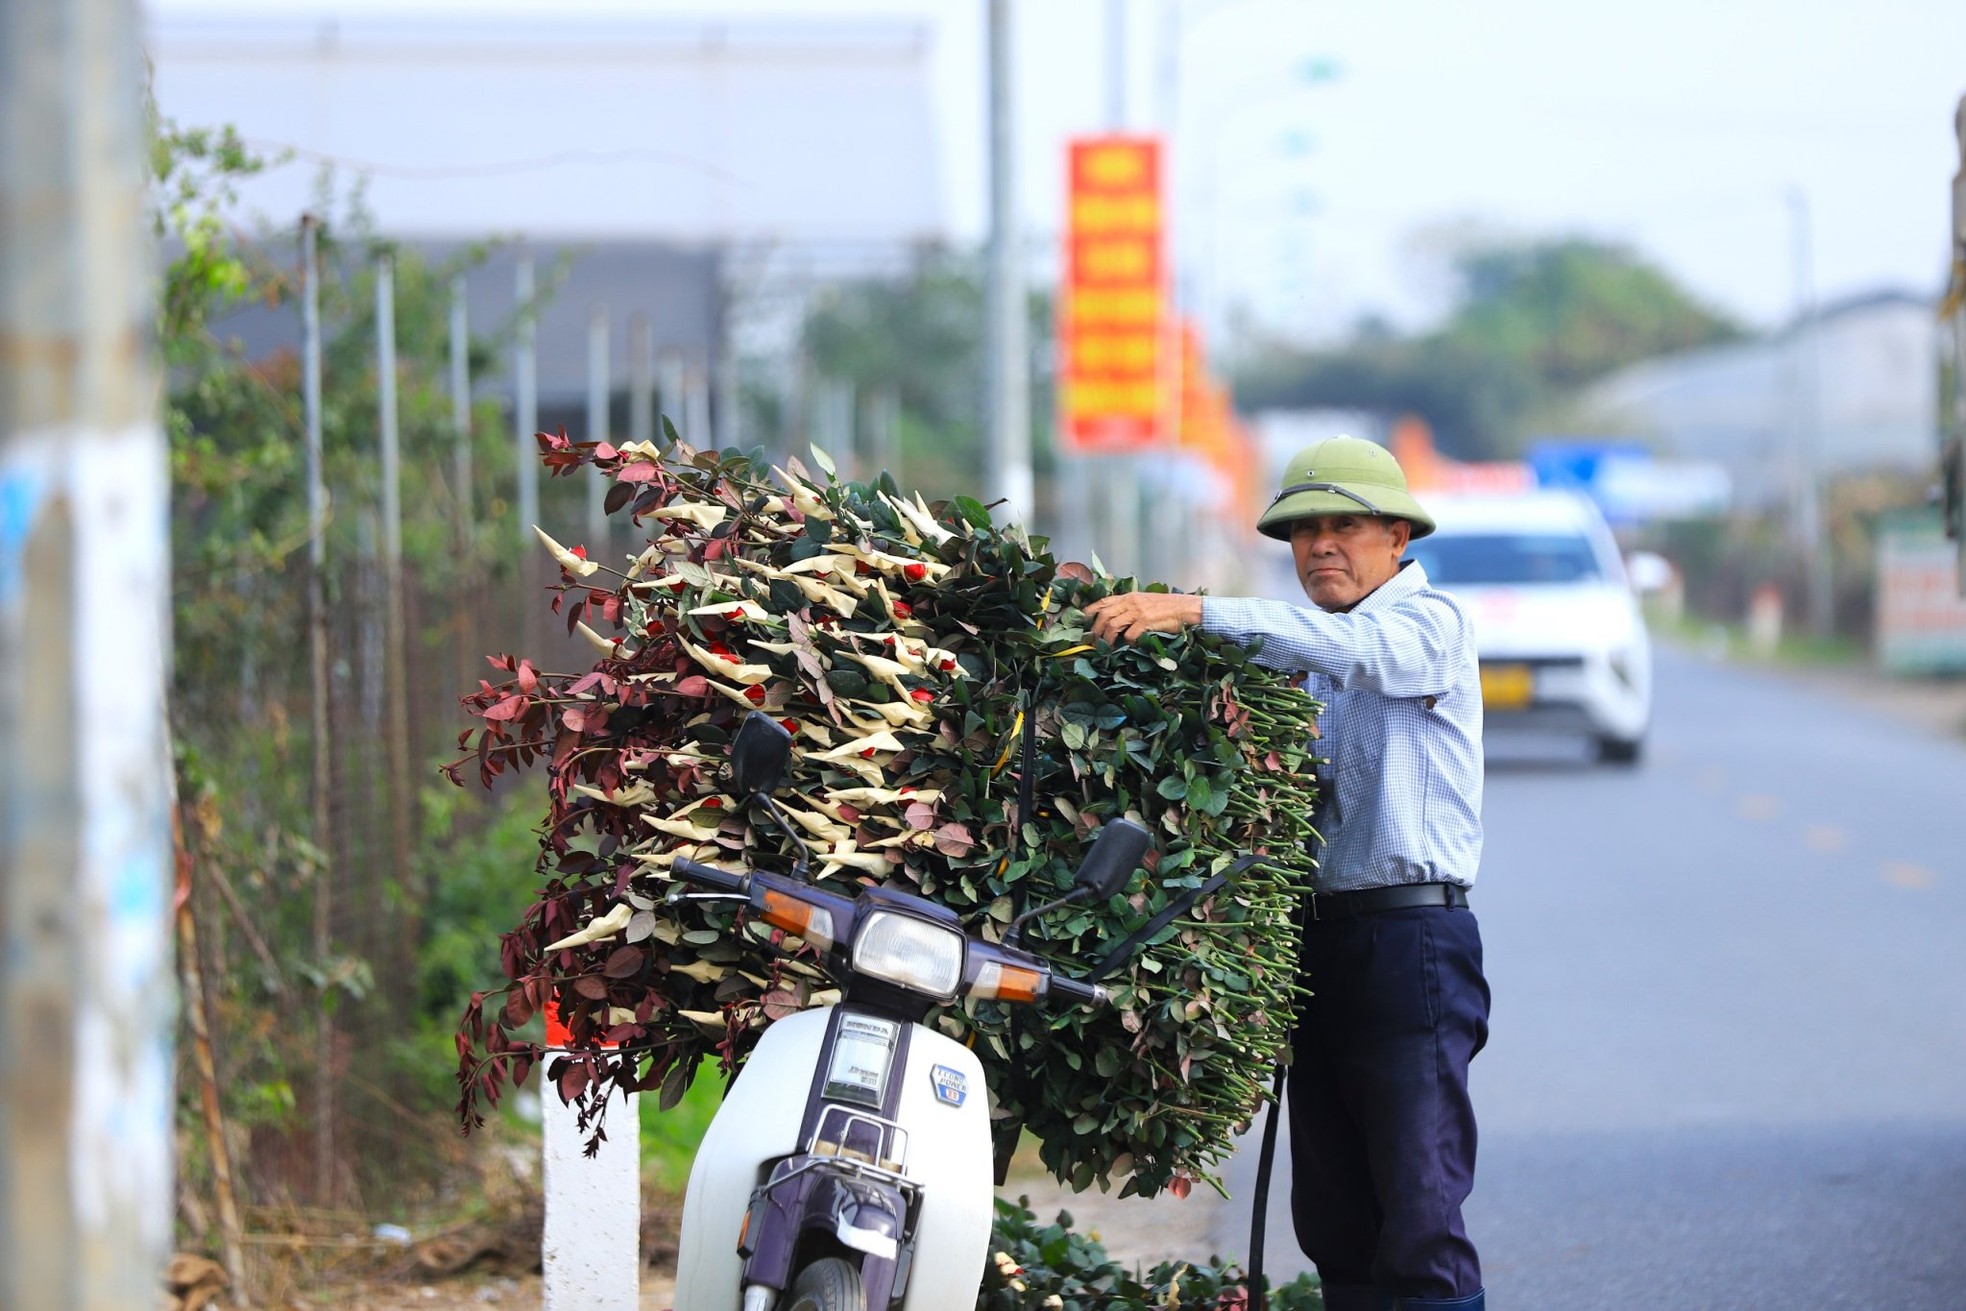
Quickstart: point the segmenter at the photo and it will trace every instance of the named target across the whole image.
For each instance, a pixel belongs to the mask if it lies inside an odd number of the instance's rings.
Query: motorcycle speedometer
[[[962,979],[965,939],[959,930],[893,911],[879,909],[868,916],[853,939],[852,966],[857,973],[944,1000],[953,998]]]

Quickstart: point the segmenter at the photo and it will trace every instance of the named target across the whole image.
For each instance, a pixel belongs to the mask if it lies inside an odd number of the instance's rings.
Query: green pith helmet
[[[1373,442],[1348,436],[1336,436],[1319,442],[1297,453],[1286,466],[1280,491],[1257,521],[1260,533],[1289,541],[1293,521],[1322,515],[1366,513],[1407,520],[1412,526],[1411,538],[1417,539],[1434,531],[1435,523],[1408,491],[1405,476],[1391,453]]]

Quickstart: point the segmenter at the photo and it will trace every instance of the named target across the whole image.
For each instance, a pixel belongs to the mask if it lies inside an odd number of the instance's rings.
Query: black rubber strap
[[[1339,484],[1331,482],[1311,481],[1291,485],[1284,488],[1273,498],[1272,506],[1291,495],[1308,491],[1321,491],[1345,497],[1362,506],[1373,515],[1380,515],[1384,513],[1377,506],[1354,491]]]
[[[1024,826],[1032,821],[1032,813],[1035,766],[1036,713],[1034,701],[1025,707],[1020,754],[1020,770],[1017,819],[1018,823],[1017,844],[1021,845]]]
[[[1020,770],[1016,832],[1006,844],[1006,851],[1022,849],[1024,826],[1031,821],[1035,779],[1036,697],[1026,697],[1020,748]],[[1011,1089],[1020,1107],[1027,1108],[1031,1105],[1035,1079],[1027,1063],[1020,1059],[1026,1007],[1016,1007],[1011,1010],[1009,1021],[1012,1058],[1009,1064]],[[1017,1138],[1013,1132],[993,1142],[996,1187],[1004,1187]]]
[[[1287,1066],[1278,1063],[1272,1086],[1272,1102],[1268,1108],[1260,1146],[1257,1176],[1252,1195],[1252,1216],[1246,1289],[1248,1311],[1266,1311],[1267,1285],[1263,1272],[1265,1236],[1269,1191],[1278,1130],[1278,1117],[1281,1107]]]
[[[1096,983],[1131,956],[1136,950],[1201,901],[1224,886],[1230,878],[1258,863],[1262,857],[1255,855],[1246,855],[1195,888],[1185,892],[1139,929],[1130,934],[1109,952],[1089,974],[1082,976],[1085,982]]]

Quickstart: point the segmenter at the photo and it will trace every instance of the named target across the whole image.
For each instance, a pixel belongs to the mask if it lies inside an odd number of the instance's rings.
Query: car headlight
[[[965,937],[953,928],[892,911],[874,911],[854,936],[852,967],[858,973],[939,998],[953,998],[962,977]]]

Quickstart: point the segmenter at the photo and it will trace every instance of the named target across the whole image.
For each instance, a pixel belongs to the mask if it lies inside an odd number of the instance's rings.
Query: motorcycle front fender
[[[904,1246],[896,1265],[907,1274],[903,1311],[938,1311],[972,1305],[981,1282],[993,1217],[993,1172],[988,1097],[981,1064],[969,1049],[924,1025],[912,1026],[895,1119],[909,1134],[907,1175],[922,1191],[911,1251]],[[679,1311],[737,1311],[740,1305],[743,1262],[736,1249],[754,1189],[764,1181],[766,1164],[800,1151],[798,1134],[822,1053],[831,1008],[821,1008],[786,1017],[768,1027],[707,1131],[692,1165],[679,1241],[676,1304]]]
[[[798,1151],[797,1138],[826,1033],[830,1007],[789,1015],[767,1027],[704,1135],[692,1163],[678,1245],[676,1306],[682,1311],[736,1311],[740,1307],[742,1261],[736,1249],[753,1190],[763,1181],[763,1164]]]

